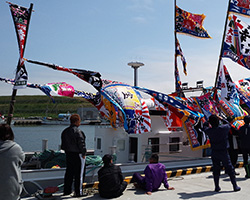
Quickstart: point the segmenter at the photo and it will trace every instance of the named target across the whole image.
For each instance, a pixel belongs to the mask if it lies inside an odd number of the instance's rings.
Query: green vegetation
[[[80,97],[69,98],[67,97],[54,97],[55,101],[55,103],[53,103],[51,99],[49,97],[45,96],[16,96],[16,101],[14,107],[14,112],[13,117],[25,117],[25,118],[33,116],[46,117],[44,116],[55,118],[57,118],[58,114],[61,113],[76,113],[78,108],[81,107],[92,107],[94,106],[84,99]],[[0,99],[0,113],[7,117],[8,114],[11,97],[9,96],[1,96]]]

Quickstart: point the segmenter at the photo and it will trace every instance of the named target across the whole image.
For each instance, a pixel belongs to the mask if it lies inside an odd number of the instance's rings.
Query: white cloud
[[[130,9],[137,12],[146,11],[154,12],[152,11],[154,11],[153,4],[153,0],[131,0],[132,4],[132,5],[129,6],[129,10]]]
[[[133,20],[131,21],[133,21],[139,24],[143,24],[147,23],[147,19],[143,17],[135,17],[131,19]]]

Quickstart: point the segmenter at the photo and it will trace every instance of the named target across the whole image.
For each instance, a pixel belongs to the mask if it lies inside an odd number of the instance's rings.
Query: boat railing
[[[167,142],[169,143],[161,144],[154,144],[142,145],[142,162],[147,162],[152,153],[156,153],[160,155],[158,156],[164,155],[168,155],[180,153],[183,151],[182,146],[183,146],[183,142]]]

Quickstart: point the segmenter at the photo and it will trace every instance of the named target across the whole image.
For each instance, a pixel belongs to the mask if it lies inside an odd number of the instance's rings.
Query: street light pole
[[[135,69],[134,70],[134,86],[137,86],[137,69],[141,67],[142,66],[144,66],[144,64],[140,62],[129,62],[128,65],[132,67],[131,68]]]

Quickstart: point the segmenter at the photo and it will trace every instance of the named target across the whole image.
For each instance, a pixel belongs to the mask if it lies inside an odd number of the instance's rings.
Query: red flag
[[[26,87],[28,76],[27,72],[25,68],[23,57],[27,38],[29,23],[31,15],[33,4],[31,4],[29,9],[13,4],[10,3],[10,8],[14,23],[19,47],[19,52],[20,56],[18,64],[16,73],[14,89],[22,88]]]
[[[177,6],[176,7],[176,17],[175,21],[176,25],[176,30],[174,30],[178,33],[188,34],[195,37],[204,38],[211,38],[207,31],[205,30],[203,26],[203,22],[206,16],[203,14],[194,14],[190,12],[183,10]]]

